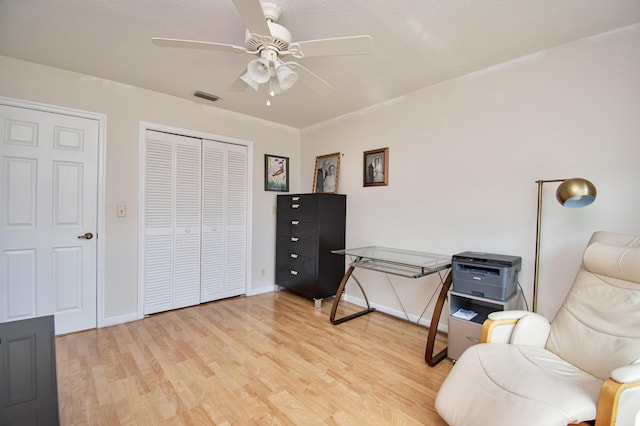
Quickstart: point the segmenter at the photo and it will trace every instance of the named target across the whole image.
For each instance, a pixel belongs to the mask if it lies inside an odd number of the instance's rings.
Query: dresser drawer
[[[276,271],[276,284],[286,287],[293,287],[310,283],[315,283],[317,279],[316,268],[316,261],[314,258],[304,257],[299,257],[296,259],[287,259],[281,263],[279,261]]]
[[[318,217],[318,199],[315,197],[307,195],[293,195],[289,196],[279,196],[277,202],[278,216],[284,219],[295,220],[299,220],[303,218],[308,221],[315,221]]]
[[[482,325],[471,321],[460,319],[450,316],[448,323],[448,331],[449,335],[448,344],[448,356],[453,359],[457,360],[464,350],[473,345],[479,343]]]
[[[317,253],[317,242],[314,240],[306,239],[295,237],[278,235],[277,237],[276,250],[278,254],[283,253],[288,255],[293,254],[300,256],[315,257]]]
[[[278,217],[277,224],[277,231],[279,235],[297,237],[299,238],[315,240],[317,238],[318,228],[318,224],[315,222],[304,221],[295,219],[284,218]]]

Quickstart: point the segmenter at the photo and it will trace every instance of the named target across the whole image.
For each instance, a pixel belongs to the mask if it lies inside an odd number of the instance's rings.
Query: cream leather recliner
[[[595,425],[640,426],[640,237],[604,232],[595,232],[585,251],[581,267],[566,298],[552,322],[539,315],[526,311],[506,311],[492,313],[483,325],[481,343],[470,347],[462,354],[441,387],[436,399],[436,410],[447,423],[454,426],[501,425],[522,425],[558,426],[595,420]]]

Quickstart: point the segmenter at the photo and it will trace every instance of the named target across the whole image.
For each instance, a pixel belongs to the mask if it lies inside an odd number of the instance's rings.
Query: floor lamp
[[[595,186],[588,180],[581,178],[573,178],[569,179],[537,180],[538,188],[536,239],[534,273],[533,302],[533,312],[537,312],[538,277],[539,267],[540,241],[542,212],[542,196],[544,183],[558,182],[562,182],[558,187],[556,193],[556,197],[559,203],[564,206],[570,208],[580,208],[589,205],[595,200],[597,193]]]

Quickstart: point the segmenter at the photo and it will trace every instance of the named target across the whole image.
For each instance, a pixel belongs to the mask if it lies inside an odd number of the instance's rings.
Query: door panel
[[[244,294],[246,290],[247,236],[246,230],[247,204],[247,157],[246,146],[229,145],[227,155],[227,178],[226,185],[227,189],[226,220],[226,252],[225,275],[225,297],[229,297]]]
[[[82,256],[83,252],[81,247],[74,247],[54,248],[53,253],[53,275],[55,302],[55,313],[66,312],[82,309],[82,269],[83,261]]]
[[[146,135],[144,151],[144,237],[143,258],[144,264],[143,275],[143,313],[148,314],[199,304],[200,277],[201,179],[201,139],[193,138],[149,130]]]
[[[201,210],[201,140],[191,138],[185,142],[175,140],[176,158],[175,202],[174,255],[175,268],[174,277],[174,308],[178,308],[198,304],[200,300],[200,250]]]
[[[73,225],[82,226],[83,210],[82,196],[83,186],[83,167],[82,163],[76,163],[53,161],[53,223],[57,226]]]
[[[224,288],[225,281],[224,268],[226,254],[225,249],[225,178],[226,174],[225,161],[226,156],[224,144],[217,142],[205,140],[202,146],[203,153],[202,178],[203,201],[202,218],[202,262],[200,299],[201,303],[217,300],[225,297]]]
[[[97,248],[96,239],[77,239],[88,231],[95,234],[97,225],[97,193],[99,124],[98,120],[4,105],[0,105],[0,176],[2,180],[0,187],[0,251],[2,258],[0,276],[0,322],[31,317],[55,314],[56,332],[65,333],[96,327],[96,260]]]
[[[244,294],[246,290],[246,280],[247,220],[247,151],[246,147],[209,140],[203,140],[203,189],[202,272],[201,303]]]
[[[5,187],[3,194],[4,218],[4,226],[8,228],[30,227],[33,228],[36,226],[36,181],[37,161],[32,159],[5,157],[4,161],[5,171],[4,177]]]
[[[5,291],[3,292],[2,309],[5,313],[4,320],[14,320],[33,317],[36,315],[36,251],[32,249],[24,250],[5,250],[2,254],[2,263],[3,275],[2,280],[5,284]]]

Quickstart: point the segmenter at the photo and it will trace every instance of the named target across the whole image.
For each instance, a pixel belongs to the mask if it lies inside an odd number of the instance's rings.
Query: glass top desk
[[[433,353],[438,323],[451,283],[451,256],[374,246],[365,247],[331,251],[335,254],[351,256],[352,261],[340,283],[331,309],[330,318],[331,323],[336,325],[375,311],[370,305],[364,289],[356,277],[352,275],[355,268],[362,268],[399,276],[416,279],[438,272],[442,287],[436,303],[430,324],[425,355],[425,360],[431,367],[447,356],[447,347],[434,356]],[[336,312],[347,283],[352,276],[364,297],[367,309],[336,319]],[[408,320],[408,315],[390,280],[386,276]],[[417,322],[419,322],[434,296],[435,291],[429,300]],[[449,270],[444,279],[442,274],[445,270]]]

